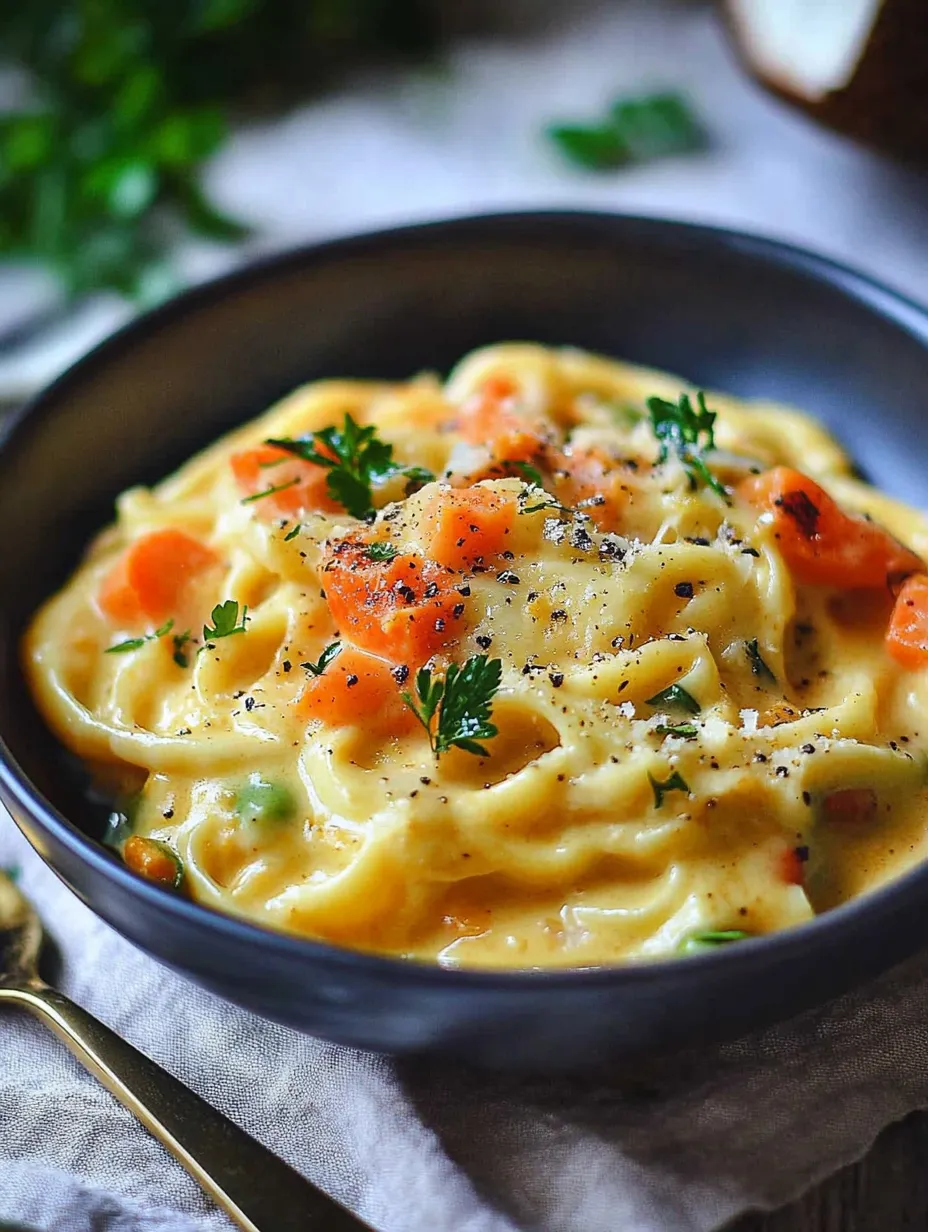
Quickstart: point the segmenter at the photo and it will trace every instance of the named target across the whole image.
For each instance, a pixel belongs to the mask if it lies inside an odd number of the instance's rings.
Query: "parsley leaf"
[[[426,731],[432,751],[436,758],[453,747],[481,756],[489,756],[488,751],[477,741],[490,739],[498,735],[498,728],[491,722],[492,700],[500,686],[502,666],[500,659],[490,659],[485,654],[470,657],[461,667],[453,663],[448,667],[444,680],[433,679],[431,669],[423,668],[418,671],[415,680],[417,701],[406,691],[402,698]]]
[[[246,631],[247,613],[247,605],[243,605],[239,619],[239,605],[237,601],[230,599],[213,607],[210,618],[214,626],[203,625],[203,637],[205,643]],[[205,644],[200,650],[207,649]]]
[[[405,489],[406,497],[419,490],[421,487],[435,479],[435,475],[426,468],[419,466],[402,467],[402,472],[407,481]]]
[[[157,640],[166,635],[173,627],[174,623],[173,619],[169,619],[166,623],[152,633],[141,637],[131,638],[108,648],[103,652],[109,654],[126,653],[140,648],[148,642]]]
[[[695,739],[698,735],[698,728],[693,724],[685,723],[677,725],[658,724],[654,729],[656,734],[663,735],[670,735],[685,739]]]
[[[283,537],[283,541],[287,542],[291,541],[298,536],[302,528],[302,523],[297,522],[289,532]]]
[[[587,169],[608,169],[698,149],[705,145],[705,133],[683,97],[675,92],[661,92],[616,101],[602,121],[585,124],[559,124],[549,127],[547,134],[568,160]]]
[[[513,460],[506,464],[524,477],[531,487],[524,490],[520,499],[521,513],[548,512],[563,522],[579,517],[588,518],[588,514],[583,513],[579,510],[566,506],[544,487],[544,479],[540,471],[532,464],[522,461]],[[539,503],[531,505],[524,504],[524,500],[536,498],[529,488],[538,488],[538,495],[547,499]]]
[[[773,682],[777,681],[775,676],[760,654],[758,646],[758,638],[745,643],[745,652],[749,661],[752,673],[756,677]]]
[[[512,468],[516,470],[533,485],[544,490],[543,478],[540,471],[533,465],[525,461],[513,460],[509,464]]]
[[[182,668],[188,667],[189,663],[189,657],[185,648],[187,643],[191,640],[191,632],[188,630],[181,634],[175,634],[172,639],[174,648],[172,658],[176,665]]]
[[[706,407],[704,392],[700,391],[696,395],[698,410],[694,410],[688,394],[681,394],[677,404],[655,396],[647,399],[652,429],[660,444],[658,464],[665,462],[672,451],[678,456],[689,476],[692,487],[695,488],[700,480],[730,504],[730,499],[724,487],[708,468],[704,456],[706,451],[715,449],[714,425],[717,415]]]
[[[277,485],[273,485],[264,490],[241,499],[240,503],[244,505],[255,502],[273,494],[280,492],[297,485],[300,481],[298,477],[294,477],[293,479]]]
[[[648,776],[654,795],[654,802],[655,808],[661,808],[663,803],[663,796],[670,791],[680,791],[689,792],[689,786],[678,771],[674,771],[666,781],[657,780],[649,772]]]
[[[694,715],[698,714],[701,709],[699,702],[685,689],[680,684],[672,684],[646,700],[646,704],[658,708],[665,707],[669,709],[676,709]]]
[[[342,428],[330,426],[307,437],[271,439],[266,442],[328,470],[327,485],[330,496],[345,508],[348,513],[357,518],[367,518],[374,512],[372,489],[375,484],[397,473],[407,474],[413,483],[427,482],[435,476],[421,467],[403,468],[393,461],[393,446],[377,437],[375,426],[362,427],[346,412]]]
[[[336,641],[326,646],[316,662],[305,662],[301,664],[301,667],[309,672],[314,677],[322,676],[328,666],[340,652],[342,647],[340,641]]]
[[[142,647],[150,638],[146,636],[126,640],[107,648],[103,653],[110,654],[116,654],[130,652]]]
[[[368,559],[375,562],[388,562],[393,560],[399,553],[399,549],[389,543],[381,541],[372,543],[367,547],[365,553]]]
[[[698,953],[749,938],[751,934],[742,930],[732,929],[730,930],[712,930],[692,933],[681,941],[678,952],[685,954]]]
[[[547,128],[547,136],[556,145],[567,160],[587,170],[602,170],[618,167],[630,161],[628,149],[609,121],[602,123],[574,124],[554,124]]]

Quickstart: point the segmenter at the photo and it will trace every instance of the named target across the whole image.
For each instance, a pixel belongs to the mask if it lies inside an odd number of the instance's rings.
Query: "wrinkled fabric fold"
[[[63,887],[4,816],[0,820],[0,865],[18,868],[20,885],[35,903],[62,953],[61,988],[380,1231],[387,1232],[709,1232],[746,1209],[775,1207],[864,1152],[882,1127],[928,1102],[928,957],[920,956],[868,986],[820,1010],[731,1044],[679,1056],[628,1075],[619,1068],[566,1079],[487,1074],[436,1058],[385,1059],[306,1037],[229,1005],[156,963],[118,936]],[[41,1026],[12,1011],[0,1018],[0,1219],[56,1232],[223,1232],[231,1227],[180,1168]]]

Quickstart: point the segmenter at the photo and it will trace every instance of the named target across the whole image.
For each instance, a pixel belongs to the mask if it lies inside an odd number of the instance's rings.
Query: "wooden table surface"
[[[733,1222],[725,1232],[917,1232],[925,1232],[928,1226],[928,1114],[919,1112],[886,1129],[863,1160],[847,1167],[789,1206],[767,1215],[751,1214]]]

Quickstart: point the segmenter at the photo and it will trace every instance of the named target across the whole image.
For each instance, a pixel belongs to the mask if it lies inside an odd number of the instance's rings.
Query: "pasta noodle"
[[[712,394],[703,400],[676,378],[577,351],[508,343],[469,354],[443,383],[429,374],[403,384],[330,381],[309,385],[203,452],[153,489],[131,488],[70,582],[37,613],[22,652],[36,700],[56,734],[120,800],[113,839],[131,866],[217,908],[341,945],[465,967],[578,967],[644,959],[796,925],[900,873],[928,852],[924,714],[928,695],[928,601],[919,590],[928,544],[927,520],[857,479],[843,451],[817,422],[794,410]],[[429,718],[428,686],[446,689]]]

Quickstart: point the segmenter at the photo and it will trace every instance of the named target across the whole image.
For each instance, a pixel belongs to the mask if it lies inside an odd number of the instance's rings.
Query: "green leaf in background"
[[[686,100],[677,92],[664,92],[635,98],[618,100],[610,108],[610,117],[615,130],[620,135],[633,161],[644,161],[703,148],[706,143],[706,135]]]
[[[239,220],[226,217],[205,194],[200,180],[204,163],[223,145],[233,120],[270,106],[283,106],[327,85],[338,70],[361,54],[421,51],[434,45],[442,30],[438,6],[427,0],[138,0],[0,0],[0,45],[4,62],[23,71],[27,90],[18,111],[0,116],[0,258],[38,261],[53,269],[72,298],[105,287],[149,303],[178,288],[168,265],[169,248],[180,226],[222,244],[242,239],[249,229]]]
[[[547,135],[569,161],[586,169],[603,170],[701,149],[706,145],[706,134],[686,100],[677,92],[662,92],[617,100],[613,103],[604,119],[587,124],[557,123],[548,127]]]
[[[581,167],[598,170],[617,167],[632,161],[628,149],[617,133],[611,121],[604,124],[578,125],[558,124],[550,126],[547,131],[549,137],[568,160]]]

